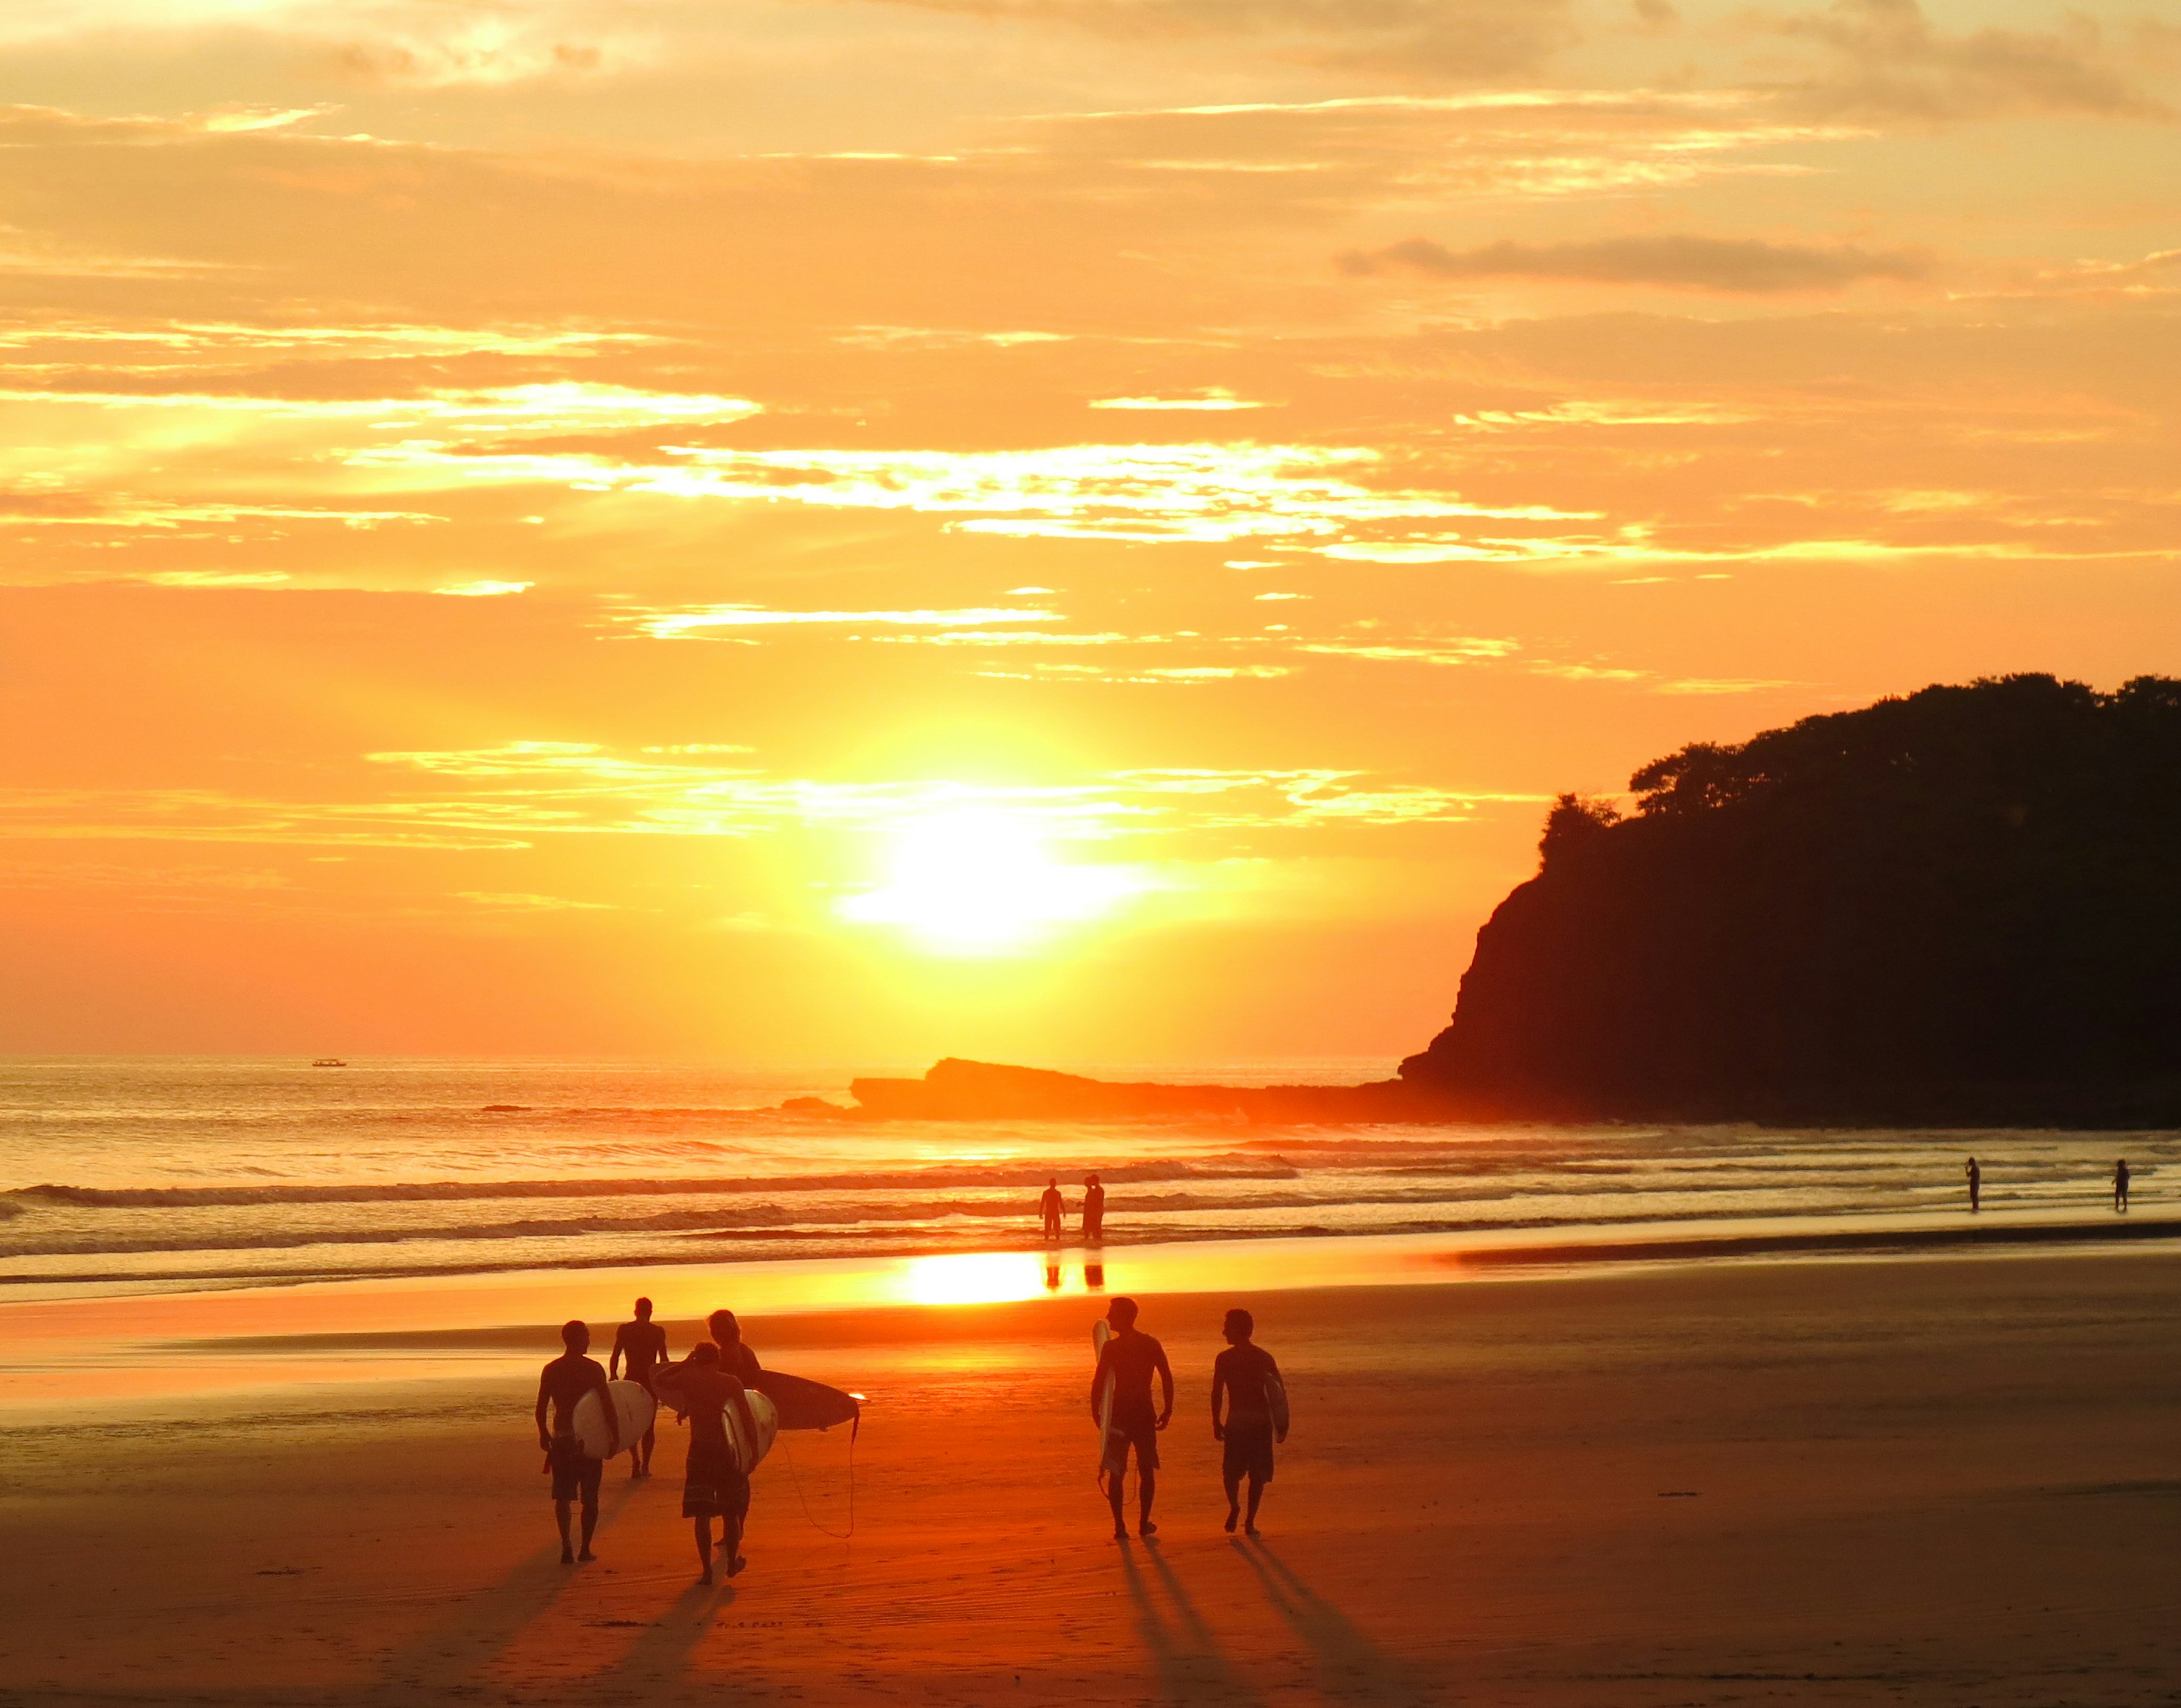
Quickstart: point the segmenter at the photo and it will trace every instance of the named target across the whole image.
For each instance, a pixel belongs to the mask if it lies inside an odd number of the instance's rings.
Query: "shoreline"
[[[117,1406],[155,1398],[473,1375],[552,1353],[555,1325],[572,1314],[599,1325],[620,1320],[638,1292],[655,1298],[659,1320],[682,1331],[722,1302],[768,1331],[792,1322],[798,1342],[826,1345],[856,1324],[1049,1303],[1074,1309],[1123,1292],[1149,1300],[1474,1286],[1722,1268],[1781,1270],[1826,1264],[2143,1255],[2181,1236],[2181,1218],[2001,1212],[1966,1219],[1910,1213],[1692,1224],[1678,1221],[1565,1228],[1157,1242],[1092,1248],[1076,1244],[969,1253],[704,1264],[614,1265],[224,1287],[193,1292],[108,1292],[0,1299],[0,1417],[54,1410],[77,1397]]]

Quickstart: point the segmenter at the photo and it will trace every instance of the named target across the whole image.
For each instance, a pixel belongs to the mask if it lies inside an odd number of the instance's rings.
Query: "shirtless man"
[[[721,1519],[720,1550],[727,1561],[726,1573],[732,1579],[745,1568],[740,1547],[750,1499],[749,1472],[727,1430],[726,1418],[733,1414],[740,1439],[754,1442],[755,1436],[743,1383],[724,1366],[719,1346],[707,1342],[696,1346],[683,1362],[660,1369],[654,1378],[659,1396],[689,1418],[691,1432],[683,1499],[683,1515],[692,1519],[703,1584],[713,1584],[711,1520]]]
[[[1042,1236],[1047,1240],[1057,1240],[1062,1237],[1064,1202],[1055,1177],[1049,1178],[1048,1187],[1040,1197],[1040,1210]]]
[[[564,1565],[595,1559],[591,1545],[597,1523],[599,1495],[605,1461],[586,1455],[574,1431],[573,1413],[583,1394],[596,1389],[603,1402],[610,1436],[607,1457],[620,1452],[617,1413],[606,1388],[606,1371],[587,1355],[591,1338],[585,1323],[571,1320],[561,1328],[565,1354],[544,1366],[534,1413],[540,1444],[547,1456]],[[582,1508],[581,1552],[571,1551],[571,1505],[580,1498]],[[548,1424],[549,1405],[553,1412],[550,1429]]]
[[[707,1320],[707,1327],[714,1344],[719,1348],[722,1369],[737,1375],[743,1386],[756,1386],[762,1369],[757,1356],[742,1338],[738,1322],[733,1312],[724,1309],[712,1312]]]
[[[1156,1434],[1168,1428],[1173,1402],[1174,1379],[1162,1345],[1135,1329],[1139,1308],[1132,1298],[1113,1298],[1107,1316],[1115,1332],[1102,1351],[1090,1386],[1090,1406],[1094,1421],[1100,1416],[1102,1390],[1109,1375],[1114,1380],[1112,1408],[1102,1464],[1118,1541],[1128,1536],[1124,1518],[1124,1479],[1129,1447],[1135,1449],[1140,1488],[1139,1535],[1149,1539],[1157,1529],[1151,1517],[1159,1460]],[[1162,1380],[1162,1401],[1155,1413],[1150,1390],[1153,1372]]]
[[[1229,1505],[1224,1529],[1232,1534],[1241,1515],[1240,1483],[1245,1475],[1248,1480],[1247,1513],[1243,1527],[1249,1535],[1258,1534],[1256,1521],[1265,1486],[1272,1479],[1276,1430],[1266,1383],[1281,1380],[1276,1360],[1253,1342],[1254,1323],[1251,1312],[1237,1308],[1226,1313],[1223,1333],[1230,1346],[1215,1359],[1211,1398],[1213,1438],[1223,1444],[1222,1479]],[[1229,1402],[1223,1419],[1223,1397]]]
[[[651,1391],[654,1368],[667,1362],[667,1342],[665,1330],[652,1321],[653,1303],[649,1298],[638,1298],[634,1303],[634,1320],[618,1327],[608,1364],[609,1379],[619,1378],[622,1362],[626,1358],[627,1379]],[[639,1444],[631,1446],[632,1479],[648,1477],[655,1442],[655,1427],[648,1427]]]

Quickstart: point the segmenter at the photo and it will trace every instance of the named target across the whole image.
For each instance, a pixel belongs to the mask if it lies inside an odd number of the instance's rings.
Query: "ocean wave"
[[[1037,1162],[790,1176],[607,1177],[262,1186],[108,1187],[43,1183],[0,1194],[0,1202],[96,1209],[230,1207],[279,1204],[360,1204],[498,1198],[536,1198],[842,1191],[916,1191],[946,1187],[1038,1191],[1047,1178],[1096,1165]],[[1102,1179],[1111,1185],[1201,1179],[1276,1180],[1295,1178],[1301,1172],[1282,1158],[1246,1158],[1154,1161],[1097,1166]]]

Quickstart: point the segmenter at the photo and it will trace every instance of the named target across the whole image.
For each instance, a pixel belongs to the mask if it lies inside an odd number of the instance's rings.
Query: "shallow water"
[[[612,1266],[1022,1251],[1037,1247],[1034,1203],[1048,1175],[1058,1174],[1074,1209],[1085,1171],[1099,1170],[1109,1189],[1107,1245],[1328,1235],[1468,1233],[1935,1211],[1963,1204],[1962,1160],[1979,1154],[1992,1210],[2082,1211],[2105,1203],[2114,1156],[2128,1154],[2145,1209],[2156,1208],[2162,1170],[2181,1155],[2181,1134],[1832,1131],[1646,1125],[1264,1127],[1237,1122],[850,1123],[779,1112],[783,1099],[814,1094],[845,1102],[848,1072],[570,1062],[362,1061],[329,1070],[290,1060],[16,1060],[0,1062],[0,1297],[61,1287],[72,1293]],[[1383,1063],[1236,1063],[1160,1077],[1246,1083],[1383,1077]],[[1144,1077],[1142,1068],[1090,1066],[1081,1071]]]

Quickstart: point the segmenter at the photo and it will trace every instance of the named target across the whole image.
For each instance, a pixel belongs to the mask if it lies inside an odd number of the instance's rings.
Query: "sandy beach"
[[[2133,1703],[2167,1700],[2178,1651],[2163,1579],[2181,1529],[2181,1475],[2173,1438],[2180,1273],[2163,1253],[2111,1253],[1669,1265],[1406,1287],[1261,1292],[1247,1297],[1293,1387],[1297,1419],[1255,1545],[1227,1539],[1205,1397],[1223,1293],[1151,1296],[1145,1314],[1182,1378],[1154,1544],[1107,1540],[1085,1414],[1090,1299],[751,1317],[748,1333],[770,1363],[868,1394],[849,1512],[849,1443],[840,1432],[789,1436],[759,1474],[745,1576],[701,1591],[677,1498],[683,1436],[665,1430],[650,1483],[610,1471],[597,1565],[560,1568],[517,1358],[548,1351],[549,1325],[415,1337],[439,1359],[437,1378],[322,1383],[95,1410],[80,1427],[8,1426],[5,1702],[439,1703],[836,1702]],[[334,1364],[400,1351],[407,1331],[282,1343]]]

